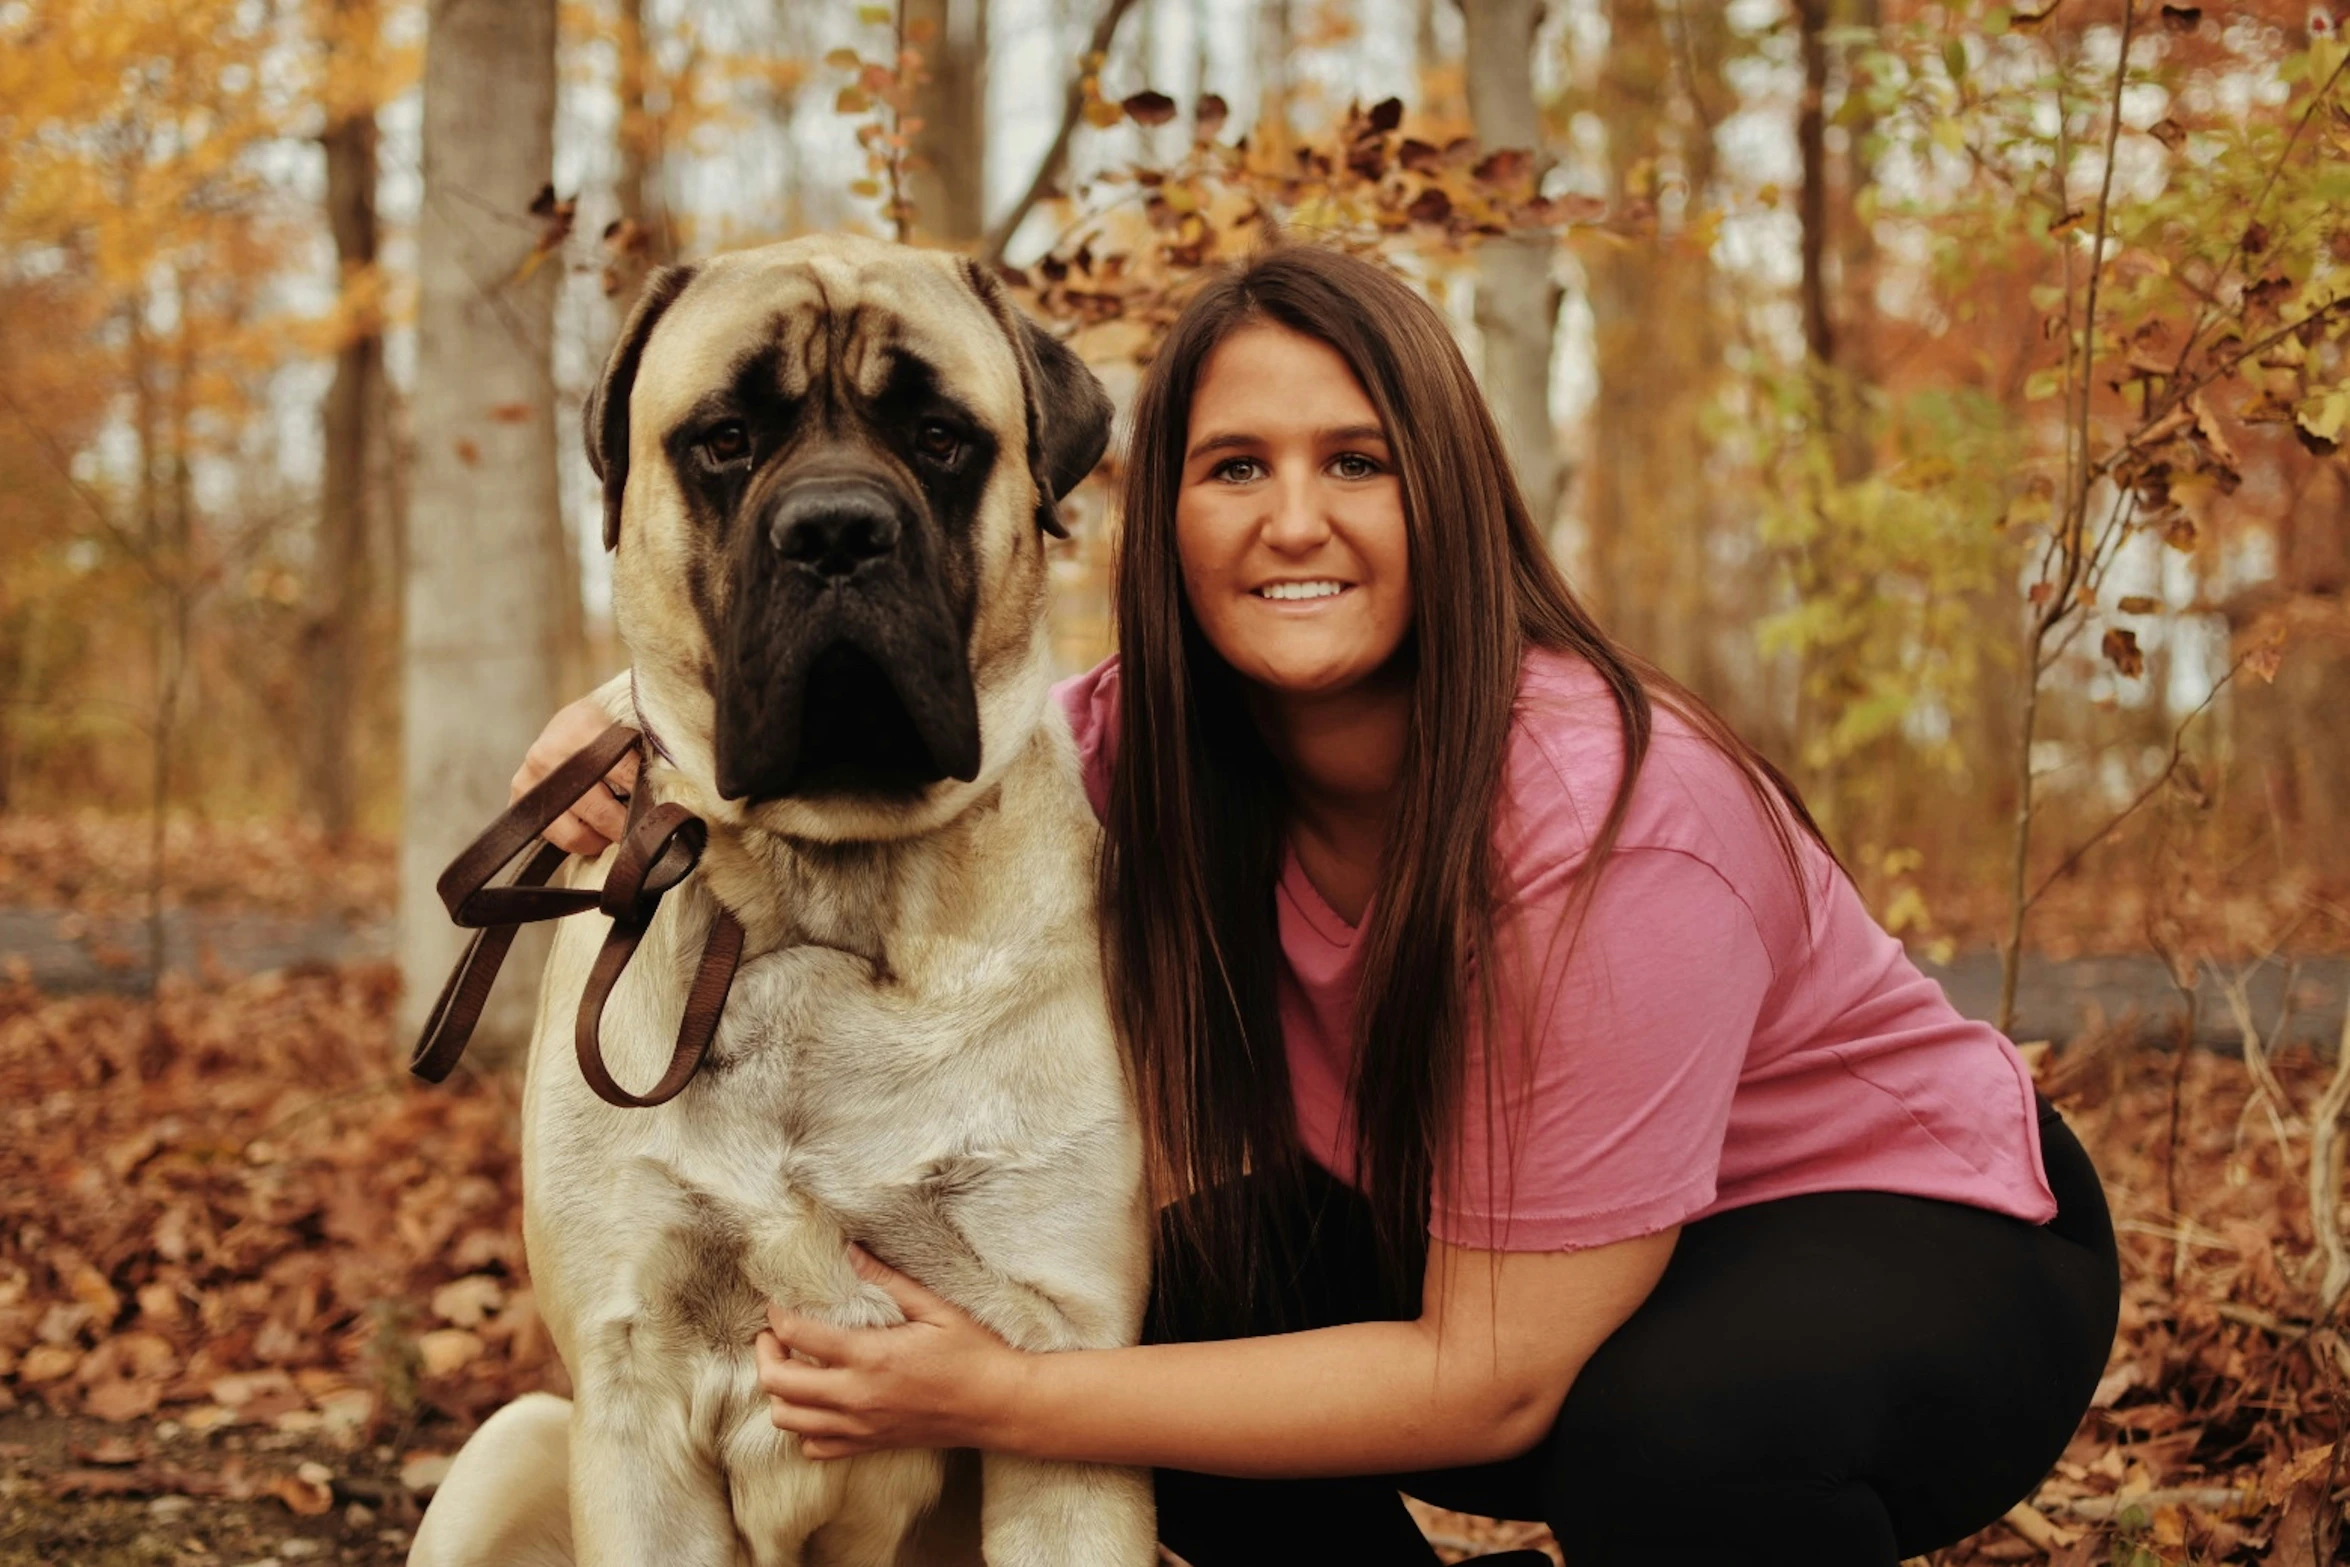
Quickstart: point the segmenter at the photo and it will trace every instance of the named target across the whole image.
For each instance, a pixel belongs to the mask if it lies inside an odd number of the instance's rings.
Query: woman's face
[[[1176,519],[1177,545],[1190,608],[1209,643],[1244,677],[1271,692],[1296,696],[1334,695],[1376,673],[1392,658],[1410,628],[1412,612],[1402,485],[1379,417],[1342,356],[1319,340],[1274,324],[1253,324],[1233,332],[1208,356],[1193,397]]]

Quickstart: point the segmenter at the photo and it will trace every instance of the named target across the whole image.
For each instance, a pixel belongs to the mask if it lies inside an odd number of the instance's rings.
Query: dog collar
[[[674,757],[647,716],[636,672],[632,666],[630,673],[630,698],[638,729],[646,746],[659,758],[673,767],[678,765]]]

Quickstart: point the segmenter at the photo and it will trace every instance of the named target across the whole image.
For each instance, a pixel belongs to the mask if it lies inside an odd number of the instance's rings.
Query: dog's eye
[[[916,432],[915,443],[918,453],[926,459],[941,466],[952,466],[961,454],[963,446],[961,434],[955,427],[942,421],[933,420],[923,423]]]
[[[729,420],[712,427],[703,437],[701,443],[705,455],[714,463],[723,464],[738,460],[749,453],[750,442],[746,426],[741,421]]]

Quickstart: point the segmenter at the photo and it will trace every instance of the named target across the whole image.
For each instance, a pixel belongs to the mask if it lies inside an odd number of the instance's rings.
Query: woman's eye
[[[1347,479],[1361,479],[1373,476],[1380,471],[1378,464],[1371,459],[1360,454],[1348,453],[1335,458],[1332,465],[1338,476]]]
[[[1232,458],[1218,465],[1213,471],[1212,476],[1225,482],[1238,483],[1250,482],[1262,475],[1262,465],[1255,458]]]
[[[963,443],[960,433],[952,426],[940,421],[929,421],[920,426],[916,433],[915,446],[920,455],[933,462],[945,466],[952,465],[960,455]]]
[[[702,448],[711,461],[720,464],[735,462],[749,453],[750,443],[746,426],[742,422],[730,420],[712,427],[702,439]]]

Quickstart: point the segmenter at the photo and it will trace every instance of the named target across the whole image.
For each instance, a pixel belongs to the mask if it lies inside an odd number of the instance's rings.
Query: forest
[[[2007,1030],[2100,1166],[2124,1246],[2123,1329],[2087,1420],[2036,1495],[1934,1563],[2316,1565],[2344,1559],[2350,1481],[2350,46],[2339,1],[1948,0],[473,0],[0,0],[0,1563],[395,1562],[464,1435],[517,1391],[564,1387],[524,1266],[516,1124],[531,985],[502,985],[473,1064],[441,1089],[411,1082],[406,1053],[461,940],[432,892],[440,868],[491,815],[547,715],[624,666],[580,409],[654,268],[806,232],[856,232],[970,255],[1093,367],[1123,407],[1192,286],[1279,233],[1375,256],[1441,307],[1482,380],[1527,497],[1572,585],[1616,637],[1696,692],[1795,781],[1871,909],[1966,1010]],[[1107,653],[1117,445],[1050,542],[1054,659],[1070,675]],[[1549,1540],[1536,1526],[1427,1513],[1446,1559]]]

